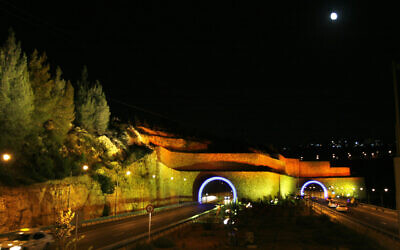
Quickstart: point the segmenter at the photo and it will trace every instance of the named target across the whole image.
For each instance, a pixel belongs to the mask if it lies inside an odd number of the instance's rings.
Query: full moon
[[[336,20],[338,16],[336,12],[332,12],[330,15],[331,20]]]

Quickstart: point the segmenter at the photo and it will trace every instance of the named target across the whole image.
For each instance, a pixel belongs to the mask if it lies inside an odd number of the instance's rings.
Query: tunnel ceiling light
[[[232,190],[233,194],[233,202],[236,203],[237,199],[237,193],[235,188],[231,181],[223,177],[215,176],[217,177],[213,177],[209,178],[205,181],[204,181],[200,187],[198,195],[198,201],[201,205],[202,201],[202,194],[204,189],[207,184],[213,181],[218,180],[219,180],[223,181],[229,185]]]

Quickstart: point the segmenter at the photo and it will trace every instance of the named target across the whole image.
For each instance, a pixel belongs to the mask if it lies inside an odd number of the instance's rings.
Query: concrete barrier
[[[382,207],[369,204],[361,203],[359,203],[358,206],[372,211],[375,211],[390,215],[396,216],[397,218],[398,214],[398,211],[396,210],[391,209]]]

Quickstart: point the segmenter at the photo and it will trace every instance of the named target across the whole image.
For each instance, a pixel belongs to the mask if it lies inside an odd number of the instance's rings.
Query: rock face
[[[98,184],[92,181],[90,177],[84,176],[69,179],[64,181],[55,181],[32,185],[32,186],[12,188],[10,187],[0,187],[0,232],[6,232],[25,227],[37,227],[54,224],[58,211],[68,208],[68,199],[73,210],[78,209],[84,213],[85,219],[96,217],[102,214],[106,198],[102,193]]]
[[[118,176],[108,173],[114,182],[118,178],[119,185],[112,194],[103,194],[100,184],[87,175],[65,178],[64,180],[50,181],[33,185],[20,187],[6,187],[0,186],[0,234],[26,227],[37,227],[53,225],[59,212],[67,209],[69,204],[72,210],[78,212],[80,220],[85,220],[113,214],[116,206],[118,213],[125,213],[144,209],[147,204],[151,203],[158,206],[192,200],[192,184],[198,173],[190,172],[184,173],[169,168],[158,161],[157,153],[153,152],[140,160],[127,167],[132,173],[128,176],[123,173]]]
[[[211,142],[206,140],[197,140],[185,138],[181,138],[173,134],[157,131],[152,130],[148,128],[142,127],[129,127],[128,130],[130,136],[129,141],[130,144],[141,144],[158,146],[166,148],[172,150],[183,152],[197,152],[206,151]]]

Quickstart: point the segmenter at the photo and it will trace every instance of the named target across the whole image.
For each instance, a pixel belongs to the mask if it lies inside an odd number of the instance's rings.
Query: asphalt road
[[[365,223],[369,224],[374,226],[385,230],[392,233],[397,234],[398,232],[397,217],[389,214],[385,214],[377,211],[372,211],[368,209],[364,208],[357,206],[359,207],[349,207],[349,210],[345,214]],[[326,206],[327,206],[328,202],[323,200],[318,200],[318,203],[322,204]],[[329,208],[333,210],[336,208]]]
[[[84,235],[84,238],[78,242],[77,249],[88,249],[92,246],[94,250],[126,239],[132,237],[148,232],[148,215],[141,216],[133,217],[118,221],[104,223],[86,227],[79,230],[79,236]],[[187,218],[213,208],[215,205],[205,204],[199,204],[197,205],[191,205],[160,212],[156,214],[152,215],[152,229],[156,229]]]

